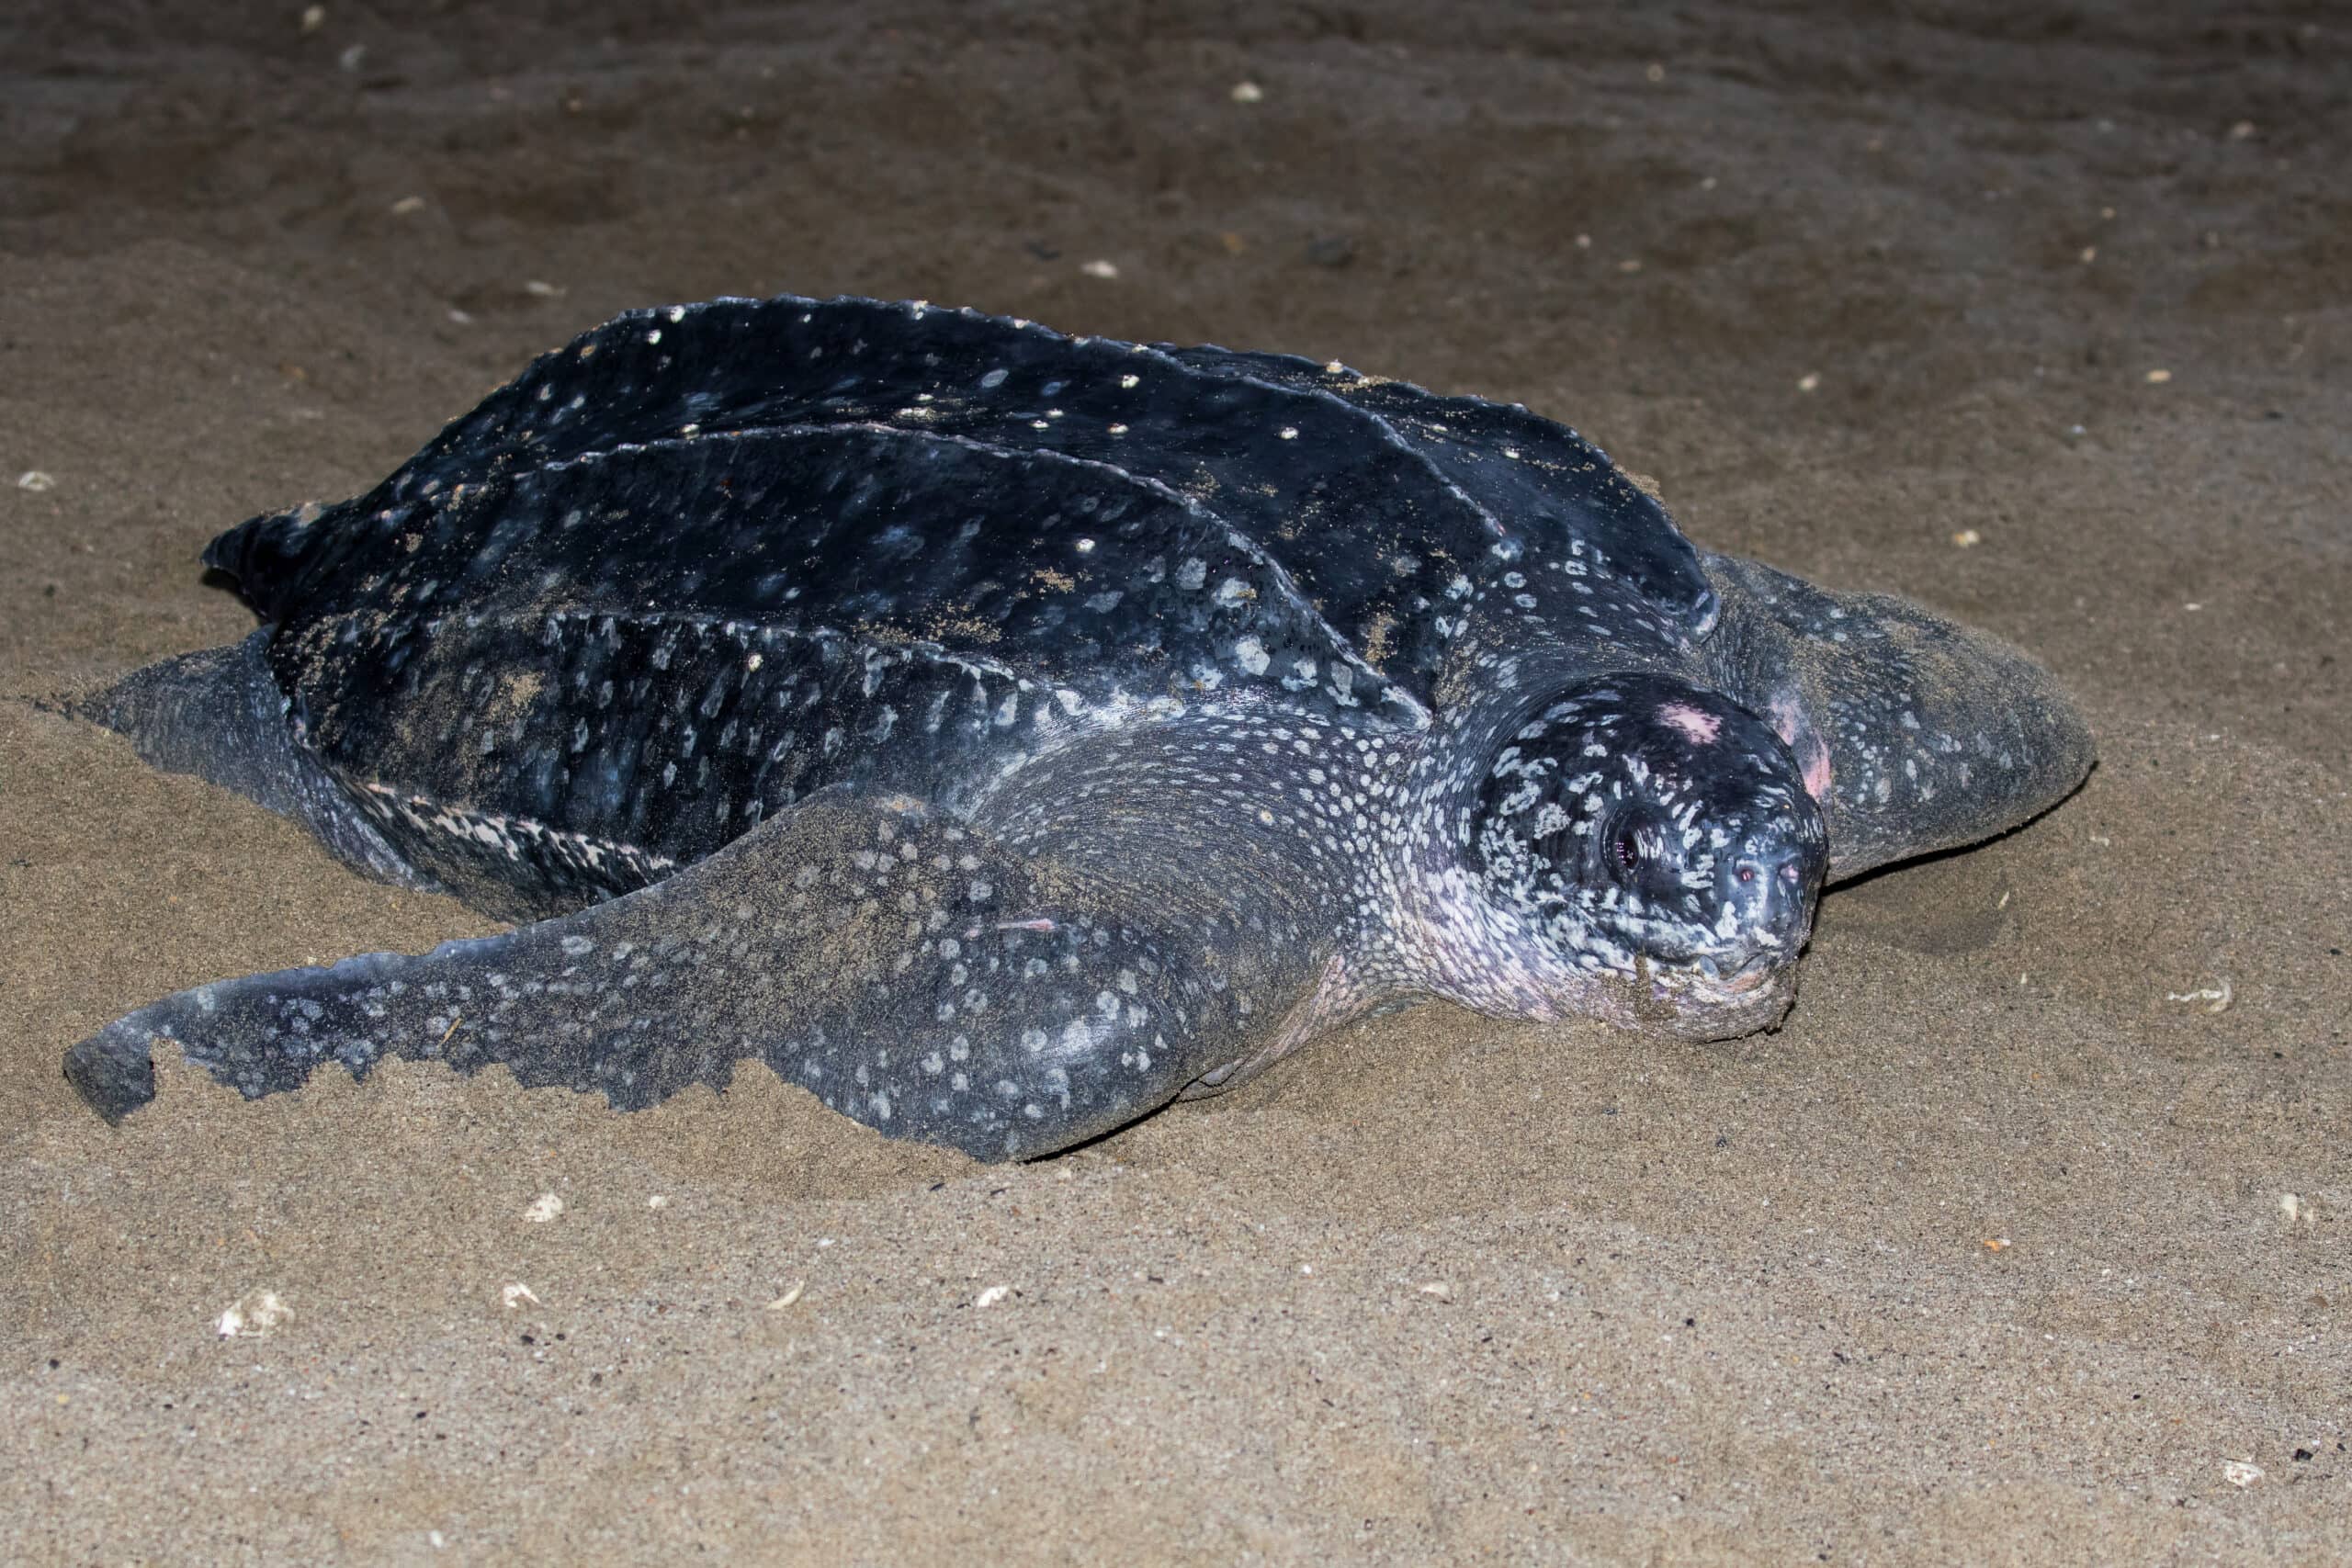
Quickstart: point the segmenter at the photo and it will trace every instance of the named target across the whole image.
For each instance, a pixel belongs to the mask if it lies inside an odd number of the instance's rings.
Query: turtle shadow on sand
[[[752,1057],[881,1132],[1001,1159],[1090,1141],[1179,1096],[1224,1089],[1350,1018],[1430,996],[1506,1018],[1594,1017],[1704,1039],[1754,1032],[1784,1015],[1823,884],[1984,839],[2063,798],[2091,765],[2088,731],[2048,675],[2018,651],[1893,598],[1842,594],[1690,545],[1658,504],[1574,432],[1529,412],[1286,356],[1078,338],[966,310],[787,297],[628,313],[544,356],[360,498],[250,520],[205,552],[264,623],[248,640],[155,664],[81,707],[162,767],[200,774],[302,821],[347,863],[520,922],[511,934],[198,987],[127,1016],[67,1053],[67,1077],[110,1120],[153,1098],[153,1048],[167,1043],[250,1097],[394,1056],[488,1065],[641,1108]]]

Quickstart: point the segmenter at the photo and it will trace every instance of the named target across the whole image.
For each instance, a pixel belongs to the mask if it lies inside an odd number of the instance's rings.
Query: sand
[[[492,929],[458,907],[360,881],[281,821],[25,702],[0,703],[0,1505],[8,1558],[34,1562],[898,1561],[2339,1562],[2352,1555],[2352,23],[2326,7],[1927,6],[1873,23],[1863,7],[1156,5],[449,7],[35,4],[0,18],[0,694],[70,692],[249,626],[193,559],[211,534],[255,511],[362,489],[536,352],[626,306],[790,288],[970,303],[1078,330],[1292,350],[1532,406],[1574,423],[1657,484],[1692,536],[1848,588],[1899,591],[2033,649],[2084,702],[2103,761],[2077,797],[2004,840],[1832,891],[1787,1028],[1727,1046],[1496,1024],[1438,1007],[1337,1033],[1225,1100],[1178,1108],[1071,1157],[1005,1169],[882,1142],[760,1071],[643,1114],[407,1065],[250,1106],[185,1069],[119,1131],[89,1118],[57,1073],[62,1048],[136,1004],[201,980]]]

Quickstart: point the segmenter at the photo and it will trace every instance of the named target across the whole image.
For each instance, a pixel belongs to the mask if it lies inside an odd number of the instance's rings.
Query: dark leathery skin
[[[2049,677],[2015,650],[1896,600],[1830,593],[1747,562],[1696,554],[1652,495],[1574,432],[1532,413],[1286,356],[1064,337],[1032,324],[922,306],[784,299],[629,312],[540,359],[361,498],[253,519],[206,552],[271,625],[243,647],[168,660],[83,710],[124,730],[157,765],[198,773],[303,820],[356,865],[527,923],[512,935],[199,987],[131,1013],[67,1053],[67,1076],[109,1118],[150,1098],[158,1041],[250,1095],[293,1088],[318,1066],[417,1056],[646,1104],[755,1059],[870,1126],[994,1158],[1042,1154],[1106,1132],[1180,1094],[1221,1089],[1345,1020],[1429,996],[1539,1022],[1591,1017],[1701,1040],[1771,1028],[1786,1012],[1822,881],[2001,830],[2061,798],[2090,765],[2089,736]]]
[[[1424,702],[1444,655],[1446,587],[1492,574],[1498,542],[1551,556],[1573,541],[1622,562],[1650,599],[1703,624],[1709,586],[1689,545],[1657,509],[1574,432],[1521,412],[1333,370],[1317,385],[1288,368],[1306,362],[1068,337],[1032,323],[923,306],[782,298],[632,311],[541,358],[368,495],[331,512],[332,528],[446,491],[622,445],[795,424],[875,423],[1102,461],[1197,498],[1283,566],[1307,599],[1352,647],[1381,644],[1379,665]],[[246,580],[284,577],[292,592],[345,569],[334,547],[310,548],[275,519],[257,519],[245,536],[223,538],[208,559]],[[1482,492],[1515,468],[1526,478],[1488,500]],[[261,572],[239,568],[254,556],[279,558]],[[1531,484],[1544,502],[1524,503]]]
[[[521,909],[561,908],[575,888],[619,892],[710,852],[783,807],[827,787],[934,800],[954,807],[1077,731],[1253,700],[1396,729],[1425,725],[1426,714],[1340,642],[1251,540],[1165,488],[1086,460],[854,425],[785,429],[616,449],[402,508],[401,525],[356,525],[338,571],[288,613],[270,656],[311,747],[344,777],[388,833],[445,882],[509,882]],[[540,829],[631,848],[585,867]],[[702,498],[687,534],[675,517],[679,495]]]

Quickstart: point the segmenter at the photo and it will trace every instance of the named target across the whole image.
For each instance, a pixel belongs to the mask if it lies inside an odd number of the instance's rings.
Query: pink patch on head
[[[1693,742],[1702,744],[1712,743],[1717,739],[1720,729],[1720,718],[1683,704],[1668,702],[1658,709],[1657,716],[1660,720],[1679,730]]]

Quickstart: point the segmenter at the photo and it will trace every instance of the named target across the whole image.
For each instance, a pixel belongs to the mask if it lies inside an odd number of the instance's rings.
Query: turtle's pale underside
[[[301,820],[349,863],[520,921],[512,934],[201,986],[130,1014],[67,1053],[68,1077],[109,1119],[151,1099],[158,1042],[254,1097],[392,1055],[488,1065],[641,1108],[751,1057],[882,1132],[1003,1158],[1067,1147],[1184,1095],[1225,1088],[1365,1010],[1434,996],[1506,1018],[1603,1018],[1695,1038],[1732,1037],[1781,1020],[1823,881],[1992,835],[2060,799],[2091,764],[2088,733],[2049,676],[2016,650],[1890,598],[1844,595],[1690,546],[1655,501],[1572,431],[1526,412],[1289,357],[1065,337],[1031,324],[915,305],[775,299],[629,313],[546,355],[362,498],[246,522],[209,549],[266,624],[245,642],[153,665],[84,707],[163,767],[198,773]]]

